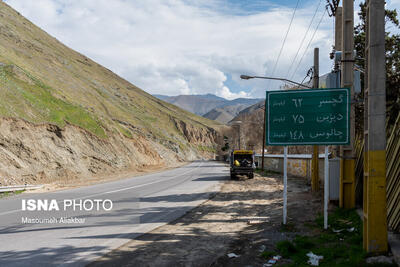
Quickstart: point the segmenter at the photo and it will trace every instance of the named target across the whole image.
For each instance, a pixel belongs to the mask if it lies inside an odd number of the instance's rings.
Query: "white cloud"
[[[66,0],[7,0],[6,2],[32,21],[64,43],[104,65],[143,89],[151,93],[174,95],[179,94],[197,94],[212,93],[229,98],[238,97],[263,97],[267,82],[263,81],[243,81],[239,79],[240,74],[249,74],[266,75],[270,74],[292,14],[292,9],[276,6],[264,12],[244,14],[239,15],[235,12],[229,13],[229,9],[222,5],[223,1],[147,0],[148,1],[100,0],[95,1],[89,0],[72,1]],[[298,48],[299,42],[307,29],[313,10],[308,7],[298,11],[281,57],[275,76],[285,77],[291,62]],[[320,46],[321,73],[327,72],[332,64],[328,58],[332,42],[332,19],[326,15],[311,47]],[[312,48],[307,53],[294,79],[301,81],[306,71],[312,64]],[[248,88],[247,93],[231,85],[227,86],[227,75],[243,88]],[[314,22],[313,29],[320,18],[320,12]],[[306,44],[311,36],[312,30],[306,40]],[[280,86],[272,82],[272,86]]]
[[[230,100],[238,98],[248,98],[249,96],[249,94],[243,91],[241,91],[238,93],[232,93],[228,87],[224,86],[217,92],[217,94],[216,95]]]
[[[400,6],[400,0],[389,0],[388,3],[389,6],[391,6],[391,8],[397,8],[397,10]]]

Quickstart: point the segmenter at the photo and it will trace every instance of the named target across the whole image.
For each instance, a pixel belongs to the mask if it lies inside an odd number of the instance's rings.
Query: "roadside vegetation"
[[[267,177],[273,175],[281,175],[281,173],[280,172],[276,172],[271,170],[266,170],[262,171],[262,170],[258,168],[254,171],[258,174],[264,177]]]
[[[47,122],[55,124],[60,127],[63,128],[67,122],[73,124],[89,131],[100,137],[105,138],[106,135],[99,121],[99,119],[90,114],[83,108],[67,102],[53,96],[52,93],[53,89],[31,75],[20,69],[14,64],[0,66],[0,83],[8,89],[1,92],[3,96],[0,101],[0,115],[23,118],[29,121],[38,123],[43,122]],[[25,76],[23,80],[17,77],[17,72],[20,76]]]
[[[3,198],[12,196],[20,194],[24,192],[26,190],[16,190],[18,191],[6,192],[1,192],[0,195],[0,199]]]
[[[367,253],[363,250],[362,243],[362,222],[355,210],[346,210],[338,208],[330,215],[328,221],[329,227],[328,231],[323,229],[323,215],[318,216],[314,223],[307,225],[310,229],[310,235],[298,235],[292,240],[286,240],[276,243],[276,251],[265,251],[260,256],[268,260],[271,256],[279,254],[285,259],[289,259],[293,262],[284,266],[311,266],[307,263],[309,258],[306,254],[311,252],[324,258],[319,262],[319,266],[359,267],[364,266],[398,266],[394,264],[381,263],[367,264],[365,260]],[[291,231],[293,227],[281,227],[282,232],[286,230]]]

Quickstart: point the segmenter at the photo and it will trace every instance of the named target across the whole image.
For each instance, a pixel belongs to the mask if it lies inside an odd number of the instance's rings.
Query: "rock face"
[[[213,120],[215,120],[221,123],[225,124],[232,120],[233,119],[244,109],[248,107],[247,105],[239,104],[231,106],[225,106],[221,108],[215,108],[202,116],[204,117]]]
[[[191,160],[201,157],[201,153],[193,148],[181,149],[172,142],[169,146],[138,136],[134,138],[127,138],[121,134],[113,135],[106,139],[100,138],[85,130],[73,125],[68,125],[63,129],[53,124],[33,124],[20,119],[2,118],[0,122],[0,185],[31,183],[45,183],[59,180],[83,177],[90,177],[100,174],[105,175],[114,173],[118,171],[135,169],[139,167],[167,165],[186,160]],[[198,144],[212,144],[216,134],[215,130],[208,131],[204,130],[199,131],[191,125],[177,121],[177,126],[191,143]],[[203,152],[204,157],[208,156]]]
[[[218,136],[217,131],[210,127],[206,128],[199,129],[188,123],[174,119],[174,121],[175,125],[179,132],[183,134],[188,141],[192,144],[201,145],[205,145],[212,146]]]
[[[216,148],[218,123],[195,115],[154,97],[83,55],[69,48],[30,22],[6,4],[0,0],[0,185],[28,183],[44,183],[57,180],[61,181],[74,178],[84,179],[90,176],[101,176],[145,168],[151,166],[168,166],[177,162],[198,159],[211,156]]]

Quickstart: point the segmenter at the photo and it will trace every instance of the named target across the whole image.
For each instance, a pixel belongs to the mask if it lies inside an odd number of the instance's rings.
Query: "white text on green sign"
[[[334,89],[289,90],[285,91],[267,91],[266,100],[266,141],[267,145],[342,145],[349,144],[350,112],[350,90],[347,88],[338,88]]]

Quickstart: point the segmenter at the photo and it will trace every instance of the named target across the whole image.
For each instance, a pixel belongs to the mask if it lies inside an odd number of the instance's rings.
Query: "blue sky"
[[[263,80],[240,80],[240,74],[263,75],[271,75],[274,67],[297,0],[149,0],[144,1],[108,0],[82,0],[78,1],[66,0],[6,0],[6,2],[34,23],[70,47],[84,54],[120,75],[149,93],[170,95],[211,93],[223,97],[232,99],[238,97],[263,97],[266,90],[278,89],[282,83]],[[328,72],[332,65],[329,55],[333,41],[333,19],[323,13],[326,0],[301,0],[275,71],[274,76],[301,81],[312,64],[313,47],[320,47],[320,73]],[[389,8],[400,7],[400,0],[387,0]],[[307,31],[319,1],[321,3],[309,31]],[[321,18],[321,22],[317,32],[315,29]],[[359,0],[354,4],[357,12]],[[314,33],[314,37],[307,50],[306,49]]]

